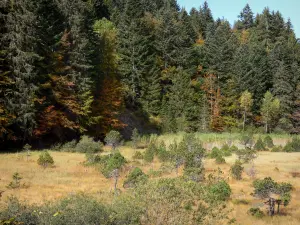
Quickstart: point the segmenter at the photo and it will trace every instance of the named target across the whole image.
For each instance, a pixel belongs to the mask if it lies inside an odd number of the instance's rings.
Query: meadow
[[[86,159],[85,154],[65,152],[49,151],[55,162],[55,167],[43,169],[36,163],[40,152],[36,151],[32,151],[28,160],[25,153],[0,154],[0,190],[5,191],[2,196],[0,203],[0,207],[5,207],[8,196],[15,196],[19,199],[27,204],[42,204],[48,201],[52,201],[57,200],[63,197],[70,196],[80,193],[89,194],[98,199],[110,203],[114,197],[113,190],[113,179],[108,179],[102,175],[98,168],[84,165]],[[236,219],[233,224],[238,224],[249,225],[254,224],[261,225],[270,224],[275,225],[280,224],[295,225],[300,224],[300,180],[298,175],[300,175],[300,153],[273,152],[261,151],[253,162],[257,171],[256,178],[263,179],[261,178],[270,177],[279,182],[288,182],[293,185],[292,198],[291,203],[286,207],[282,208],[281,215],[272,217],[266,216],[260,219],[250,216],[247,212],[250,207],[259,207],[266,212],[266,208],[261,200],[252,196],[253,188],[252,183],[254,179],[247,175],[247,172],[253,163],[248,163],[244,164],[244,171],[242,175],[242,180],[234,180],[230,175],[230,168],[237,158],[235,154],[225,158],[226,164],[216,164],[215,160],[207,158],[203,160],[206,178],[211,173],[216,174],[219,167],[223,173],[222,176],[230,186],[232,190],[231,196],[227,204],[231,210],[230,216]],[[118,183],[118,188],[123,192],[128,191],[121,186],[131,169],[137,166],[150,176],[150,179],[167,178],[172,178],[177,176],[174,169],[166,168],[167,166],[156,158],[154,159],[153,163],[147,163],[142,160],[134,160],[133,156],[137,151],[144,152],[146,149],[132,149],[129,142],[119,148],[120,153],[126,158],[128,162],[122,171]],[[226,134],[196,134],[206,148],[210,149],[214,146],[220,146],[230,141],[237,144],[239,142],[240,134]],[[12,179],[14,172],[18,172],[22,178],[21,182],[23,187],[16,189],[7,189],[6,187]],[[182,139],[183,134],[163,135],[158,137],[159,142],[163,140],[167,146],[174,141]],[[272,135],[275,145],[283,145],[293,137],[289,135]],[[103,155],[108,154],[112,148],[105,146]],[[179,177],[182,173],[183,168],[179,168]]]

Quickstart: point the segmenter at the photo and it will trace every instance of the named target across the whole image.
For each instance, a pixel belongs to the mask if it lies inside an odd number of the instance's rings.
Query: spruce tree
[[[241,21],[241,26],[238,28],[243,29],[247,29],[251,28],[254,24],[253,13],[249,5],[250,4],[246,4],[246,5],[243,9],[239,16],[239,18]]]

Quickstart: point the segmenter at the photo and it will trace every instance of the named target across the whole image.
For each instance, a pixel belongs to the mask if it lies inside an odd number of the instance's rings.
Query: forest
[[[290,19],[285,19],[281,13],[265,8],[262,13],[254,15],[248,3],[237,15],[236,23],[232,25],[225,19],[214,18],[207,1],[198,9],[194,8],[189,12],[179,6],[175,0],[86,0],[62,1],[50,0],[29,0],[15,1],[9,0],[0,2],[1,31],[0,36],[0,145],[8,147],[21,146],[28,143],[38,148],[44,148],[55,142],[65,142],[86,134],[101,141],[110,130],[120,130],[125,138],[129,138],[133,129],[137,128],[141,133],[209,132],[238,131],[249,129],[256,129],[262,132],[299,133],[300,114],[299,81],[300,44],[295,35]]]
[[[261,225],[300,224],[300,95],[300,43],[295,34],[291,20],[277,11],[267,8],[255,15],[249,4],[236,13],[236,21],[232,25],[224,18],[216,18],[207,1],[201,1],[199,8],[193,8],[188,12],[173,0],[0,0],[0,225],[97,224],[118,225],[179,225],[256,224]]]

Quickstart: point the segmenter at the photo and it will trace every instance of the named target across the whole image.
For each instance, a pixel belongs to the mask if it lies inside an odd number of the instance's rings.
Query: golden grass
[[[104,177],[97,168],[91,167],[86,167],[82,164],[85,159],[85,154],[56,152],[50,152],[54,159],[56,167],[43,169],[36,164],[39,152],[33,152],[28,163],[25,156],[21,157],[17,154],[0,154],[0,190],[5,190],[1,202],[0,206],[5,204],[4,201],[7,197],[13,195],[30,204],[33,203],[41,204],[46,201],[53,200],[80,192],[88,193],[100,199],[109,201],[112,198],[111,189],[113,185],[113,181]],[[256,219],[248,215],[247,211],[250,207],[254,207],[261,204],[261,200],[254,199],[251,195],[253,188],[251,185],[253,180],[244,173],[241,181],[232,180],[229,173],[230,167],[235,162],[235,156],[226,158],[226,164],[222,165],[216,165],[213,159],[205,159],[204,162],[207,174],[215,170],[219,167],[223,172],[232,189],[232,201],[229,201],[229,206],[233,208],[232,215],[237,220],[236,224],[251,225],[277,225],[282,224],[293,225],[300,224],[300,179],[292,176],[292,172],[300,172],[300,153],[282,153],[260,152],[258,157],[255,161],[255,165],[258,172],[257,178],[271,177],[278,182],[290,182],[294,187],[291,204],[287,207],[281,210],[286,214],[283,216],[276,216],[272,218],[266,217],[262,219]],[[162,164],[156,159],[153,164],[145,164],[141,161],[136,162],[132,161],[132,157],[135,151],[144,151],[142,150],[134,150],[129,147],[121,147],[119,151],[129,160],[129,164],[121,176],[118,187],[123,191],[122,184],[127,174],[130,170],[132,166],[138,166],[147,173],[151,169],[158,170]],[[19,172],[23,178],[22,182],[29,184],[29,188],[9,190],[6,187],[11,180],[14,172]],[[244,199],[250,202],[248,205],[242,204],[236,204],[236,199]],[[171,173],[163,175],[163,177],[176,177],[175,171]],[[245,169],[249,168],[251,165],[246,164]],[[105,148],[106,153],[111,149]],[[183,172],[181,167],[180,173]]]

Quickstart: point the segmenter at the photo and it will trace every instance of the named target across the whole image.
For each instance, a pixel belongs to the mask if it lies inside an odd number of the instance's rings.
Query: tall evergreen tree
[[[243,29],[248,29],[252,27],[253,27],[254,24],[253,13],[249,5],[250,4],[246,4],[246,5],[243,9],[239,16],[239,18],[241,22],[241,26],[238,28]]]

